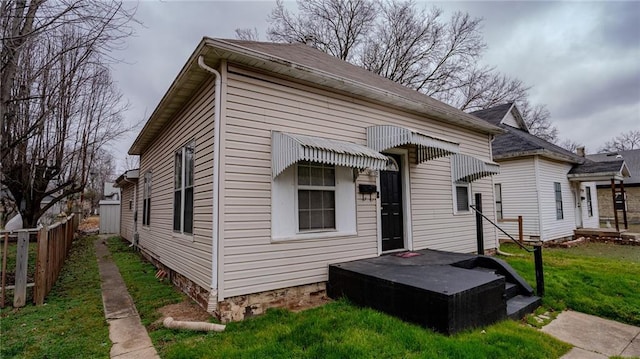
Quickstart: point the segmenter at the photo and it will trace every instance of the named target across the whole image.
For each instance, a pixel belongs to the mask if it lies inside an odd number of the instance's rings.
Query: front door
[[[387,155],[389,159],[387,169],[380,172],[381,202],[382,251],[387,251],[404,248],[404,239],[403,202],[401,157],[397,155]]]

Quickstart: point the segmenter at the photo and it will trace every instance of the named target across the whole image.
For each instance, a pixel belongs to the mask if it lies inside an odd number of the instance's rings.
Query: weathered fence
[[[0,300],[0,306],[4,307],[6,289],[12,289],[14,293],[13,307],[23,307],[26,303],[28,287],[34,287],[33,300],[36,305],[43,304],[46,296],[52,288],[60,273],[66,258],[71,248],[72,241],[79,224],[79,216],[72,215],[50,226],[37,229],[18,230],[4,233],[4,240],[2,264],[2,278]],[[15,284],[11,286],[6,286],[8,241],[10,237],[16,238]],[[32,233],[37,233],[37,249],[35,271],[33,277],[34,282],[28,284],[29,239]]]

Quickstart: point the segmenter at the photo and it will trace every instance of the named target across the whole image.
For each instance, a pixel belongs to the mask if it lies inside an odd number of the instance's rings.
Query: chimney
[[[585,148],[584,146],[580,146],[576,148],[576,152],[578,156],[583,157],[585,157]]]

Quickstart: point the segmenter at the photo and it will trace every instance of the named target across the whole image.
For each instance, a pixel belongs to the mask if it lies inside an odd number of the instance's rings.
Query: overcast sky
[[[447,16],[458,9],[484,19],[483,32],[488,49],[483,58],[483,62],[510,76],[519,78],[532,87],[529,98],[533,104],[546,104],[551,113],[551,120],[559,130],[559,135],[585,145],[588,153],[593,153],[609,139],[627,130],[640,130],[640,2],[486,2],[482,1],[462,2],[418,2],[418,6],[437,6],[444,9]],[[126,120],[130,123],[144,123],[202,37],[234,38],[236,28],[257,27],[262,40],[266,40],[267,17],[276,1],[143,2],[139,3],[136,17],[144,26],[137,29],[137,35],[129,39],[126,48],[115,55],[125,61],[115,66],[113,75],[130,105]],[[137,135],[136,130],[113,146],[114,157],[118,163],[116,176],[124,169],[123,160],[128,149]],[[287,3],[294,9],[296,3]]]

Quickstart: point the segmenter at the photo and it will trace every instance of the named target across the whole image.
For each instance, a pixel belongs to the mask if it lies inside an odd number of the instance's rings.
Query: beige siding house
[[[133,243],[136,231],[135,218],[136,218],[137,204],[136,200],[139,169],[134,170],[128,170],[116,179],[115,186],[120,188],[121,197],[120,214],[120,235],[124,238]]]
[[[124,218],[128,207],[124,198],[122,234],[126,239],[139,238],[137,246],[195,300],[226,322],[260,313],[270,306],[290,306],[323,295],[329,264],[425,248],[467,253],[476,251],[476,226],[472,206],[475,193],[482,193],[484,213],[495,219],[492,175],[498,174],[498,167],[491,159],[491,137],[503,132],[500,128],[400,85],[302,44],[278,44],[204,38],[195,50],[128,151],[141,157],[134,208],[138,209],[138,219],[129,232],[130,220]],[[484,228],[484,248],[490,250],[497,247],[497,232],[487,223]]]
[[[507,132],[497,136],[492,144],[493,160],[500,164],[500,174],[493,176],[496,200],[498,223],[508,234],[517,239],[519,234],[518,223],[511,221],[521,215],[524,240],[541,241],[555,240],[572,237],[576,228],[599,228],[598,198],[595,181],[606,179],[620,179],[628,174],[623,161],[605,163],[592,161],[581,155],[575,154],[530,134],[516,105],[510,103],[471,113],[503,129]],[[500,232],[500,239],[507,238]]]

